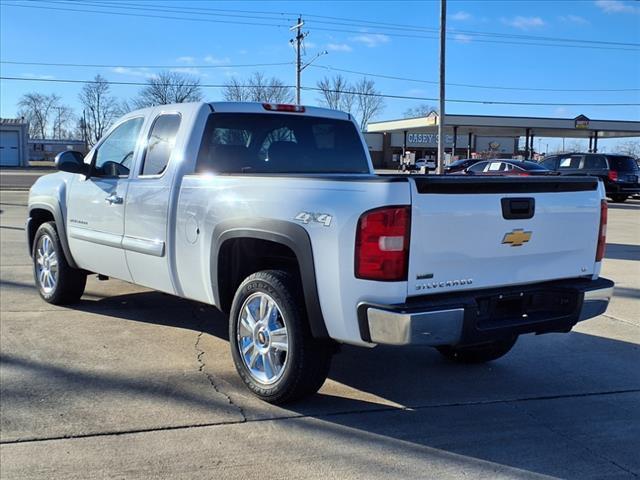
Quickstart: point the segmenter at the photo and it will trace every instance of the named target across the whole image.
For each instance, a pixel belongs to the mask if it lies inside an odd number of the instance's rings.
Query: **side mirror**
[[[89,171],[89,165],[84,163],[84,157],[82,153],[75,151],[62,151],[55,158],[55,163],[58,169],[58,170],[70,173],[87,175]]]

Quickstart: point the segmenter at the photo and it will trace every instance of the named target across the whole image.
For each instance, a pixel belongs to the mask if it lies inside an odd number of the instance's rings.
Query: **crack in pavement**
[[[213,375],[205,371],[206,364],[203,359],[205,352],[204,350],[200,348],[200,342],[205,332],[203,323],[204,321],[199,319],[194,309],[192,309],[192,317],[200,323],[200,330],[196,337],[196,341],[194,346],[196,353],[196,358],[198,365],[198,371],[204,374],[215,391],[225,397],[229,404],[237,409],[241,417],[240,421],[233,423],[243,423],[247,422],[247,417],[243,408],[243,407],[235,403],[229,394],[223,391],[216,381]]]
[[[638,328],[640,328],[640,325],[632,323],[632,322],[622,319],[606,314],[602,314],[602,316],[603,316],[610,319]]]
[[[110,436],[130,435],[166,431],[245,424],[257,422],[263,422],[314,418],[319,419],[350,415],[363,415],[399,411],[412,412],[418,410],[423,410],[441,408],[450,408],[518,403],[522,402],[543,401],[602,396],[640,393],[640,388],[635,389],[550,395],[507,399],[484,400],[463,402],[456,402],[426,405],[395,407],[390,406],[375,408],[355,409],[313,414],[294,414],[252,419],[247,419],[243,413],[243,420],[235,420],[201,423],[139,429],[120,430],[81,434],[75,434],[47,437],[35,437],[4,441],[0,440],[0,445],[5,445],[77,439]],[[232,403],[229,398],[230,403],[239,408],[239,406]],[[220,393],[228,397],[224,392]]]

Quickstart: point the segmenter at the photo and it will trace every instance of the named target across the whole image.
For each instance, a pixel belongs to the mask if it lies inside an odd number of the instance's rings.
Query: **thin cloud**
[[[472,15],[467,12],[463,11],[460,11],[450,16],[451,20],[458,21],[465,21],[471,19]]]
[[[218,58],[211,55],[206,55],[208,56],[204,57],[204,62],[208,64],[215,65],[223,65],[230,64],[231,60],[227,57],[222,58]]]
[[[352,47],[347,44],[343,43],[328,43],[326,47],[328,51],[345,52],[350,52],[353,50]]]
[[[640,8],[636,6],[625,3],[619,0],[596,0],[594,4],[606,13],[629,13],[640,14]]]
[[[132,76],[138,77],[151,78],[156,75],[147,68],[141,68],[119,67],[115,67],[110,70],[117,74]]]
[[[182,56],[177,58],[177,62],[181,63],[192,64],[195,62],[195,58],[191,56]]]
[[[538,17],[531,17],[518,16],[511,18],[505,18],[501,19],[504,24],[523,30],[529,30],[529,29],[542,27],[546,25],[542,18]]]
[[[190,67],[181,67],[179,68],[174,68],[170,70],[172,72],[185,74],[193,76],[205,76],[205,75],[201,73],[199,69]]]
[[[588,20],[583,17],[576,15],[568,14],[570,15],[563,16],[559,16],[558,19],[559,20],[564,23],[572,23],[578,25],[586,25],[590,24],[589,20]]]
[[[376,47],[389,42],[391,38],[386,35],[382,34],[363,34],[351,38],[351,40],[355,42],[360,43],[370,48]]]
[[[45,80],[49,80],[57,78],[51,75],[44,75],[32,73],[22,73],[22,77],[29,78],[35,78]]]
[[[468,35],[462,34],[455,34],[454,37],[455,40],[460,43],[471,43],[472,39],[472,37]]]

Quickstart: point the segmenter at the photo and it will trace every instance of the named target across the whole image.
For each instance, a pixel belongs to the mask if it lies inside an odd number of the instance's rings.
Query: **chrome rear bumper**
[[[464,294],[427,297],[418,303],[385,306],[363,303],[358,308],[362,339],[375,344],[436,346],[480,343],[513,335],[530,333],[567,332],[578,322],[595,317],[605,312],[613,293],[613,282],[602,278],[594,281],[552,282],[509,289],[505,294],[496,294],[495,290],[470,292]],[[509,295],[522,297],[548,294],[549,301],[560,299],[559,304],[566,298],[564,309],[555,312],[549,306],[549,313],[540,314],[540,305],[529,311],[525,308],[512,317],[504,316],[497,320],[480,318],[480,302],[494,294],[501,298]],[[574,302],[567,308],[567,301]]]

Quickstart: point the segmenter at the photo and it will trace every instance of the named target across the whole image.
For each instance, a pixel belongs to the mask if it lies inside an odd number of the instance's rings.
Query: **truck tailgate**
[[[598,187],[598,179],[578,177],[543,177],[533,178],[487,177],[479,178],[457,176],[431,177],[412,178],[412,209],[408,283],[408,296],[511,285],[591,275],[596,267],[595,259],[598,237],[602,193]]]

